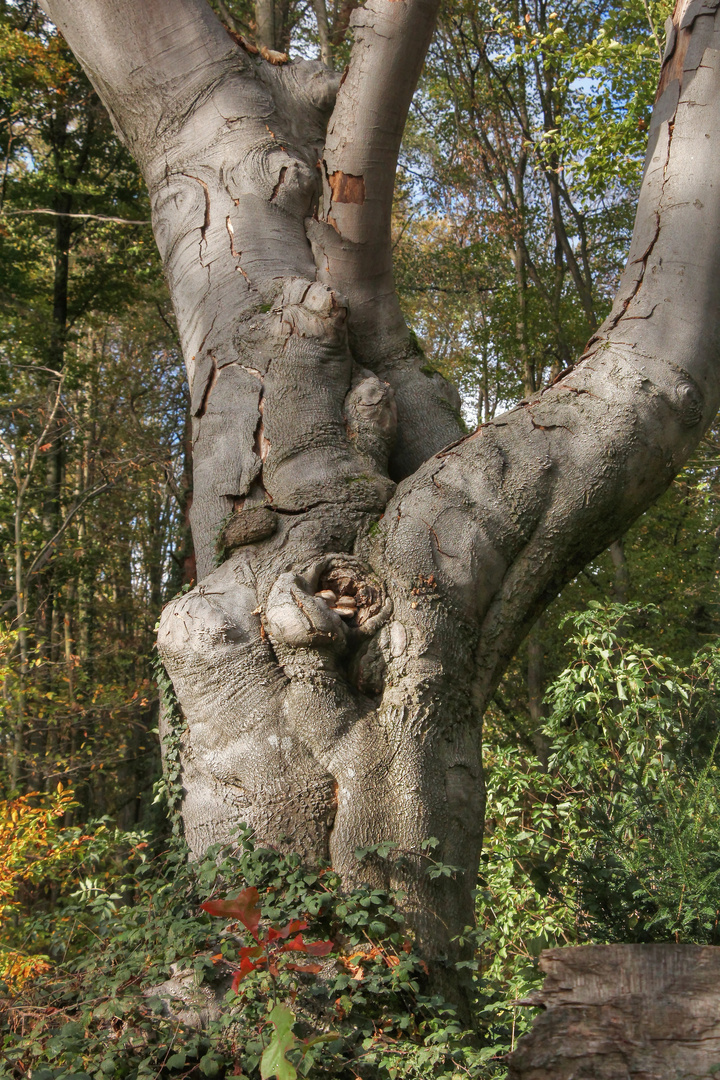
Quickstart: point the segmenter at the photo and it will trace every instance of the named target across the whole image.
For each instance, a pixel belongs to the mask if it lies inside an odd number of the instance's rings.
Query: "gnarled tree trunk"
[[[613,311],[579,362],[531,400],[462,437],[453,392],[439,376],[422,372],[422,359],[401,316],[392,281],[390,218],[394,171],[405,118],[436,17],[437,0],[369,0],[355,13],[353,59],[344,78],[311,61],[274,66],[232,41],[204,0],[45,0],[45,5],[85,67],[149,184],[155,230],[177,314],[192,392],[195,464],[192,521],[201,583],[165,608],[157,641],[187,722],[182,751],[185,832],[195,853],[247,822],[262,840],[287,843],[310,858],[328,858],[351,881],[358,872],[354,850],[385,838],[398,844],[399,858],[363,864],[362,875],[405,886],[409,913],[431,956],[446,955],[451,937],[472,920],[472,897],[483,832],[482,712],[520,640],[565,582],[627,527],[663,491],[693,449],[718,408],[720,341],[720,17],[717,0],[680,0],[670,38],[630,258]],[[462,868],[454,879],[430,880],[421,844],[434,835],[441,860]]]

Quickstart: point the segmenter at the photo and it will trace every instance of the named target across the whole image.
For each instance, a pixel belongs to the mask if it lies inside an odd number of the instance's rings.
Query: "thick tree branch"
[[[316,20],[320,45],[321,61],[329,67],[333,67],[333,57],[328,18],[326,0],[312,0],[312,4]]]
[[[419,79],[436,20],[440,0],[370,0],[353,13],[351,21],[355,37],[349,69],[342,83],[328,129],[323,158],[323,203],[316,222],[309,223],[309,234],[315,250],[320,277],[349,299],[349,327],[351,344],[356,361],[388,381],[396,393],[399,416],[398,444],[393,457],[394,474],[401,476],[416,469],[428,456],[459,436],[461,429],[452,407],[459,408],[459,400],[439,376],[435,380],[421,373],[422,358],[402,316],[393,280],[391,225],[392,203],[399,150],[410,104]]]
[[[418,576],[434,575],[451,600],[460,620],[478,628],[477,707],[483,708],[513,652],[539,612],[580,568],[625,530],[663,492],[701,438],[720,404],[720,207],[717,148],[720,144],[720,17],[717,0],[679,4],[675,17],[682,54],[679,63],[670,47],[664,72],[674,63],[673,77],[665,76],[652,121],[646,169],[628,263],[613,309],[574,369],[524,405],[491,421],[465,440],[437,456],[400,487],[382,522],[382,552],[409,593]],[[419,626],[430,615],[421,599],[409,614]]]
[[[277,46],[277,32],[275,24],[275,0],[255,0],[255,6],[258,44],[270,50],[275,50]]]
[[[194,496],[192,519],[200,575],[212,569],[220,525],[229,513],[269,501],[279,513],[347,501],[360,513],[380,511],[393,485],[351,443],[343,411],[353,378],[342,298],[316,280],[316,268],[303,224],[316,206],[321,185],[318,163],[340,76],[308,60],[277,67],[243,50],[229,36],[204,0],[161,0],[150,8],[138,0],[124,4],[120,15],[109,0],[94,0],[80,9],[66,0],[48,0],[47,8],[82,61],[143,170],[150,194],[154,229],[174,305],[189,378],[193,416]],[[305,343],[313,338],[319,347],[312,353]]]
[[[353,13],[351,21],[355,38],[349,69],[342,84],[328,128],[324,157],[322,218],[339,237],[335,248],[328,246],[329,275],[351,300],[351,331],[358,358],[367,365],[404,347],[408,334],[393,285],[391,239],[391,215],[397,160],[410,104],[417,85],[436,20],[440,0],[411,0],[399,4],[391,0],[371,0]]]

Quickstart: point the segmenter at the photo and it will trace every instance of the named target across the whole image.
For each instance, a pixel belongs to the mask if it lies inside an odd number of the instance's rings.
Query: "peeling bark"
[[[145,176],[151,195],[154,227],[175,307],[192,393],[195,471],[192,522],[201,584],[164,608],[157,642],[188,724],[183,743],[184,822],[188,841],[197,854],[247,821],[261,840],[291,845],[309,859],[329,858],[349,883],[361,877],[406,889],[408,914],[441,978],[452,937],[473,919],[472,898],[482,837],[481,713],[515,649],[544,607],[583,565],[616,538],[667,487],[713,418],[720,398],[720,209],[717,156],[720,139],[720,16],[708,0],[679,8],[688,38],[681,70],[658,99],[631,254],[613,311],[578,363],[517,408],[461,438],[446,386],[426,373],[399,311],[393,285],[388,231],[393,175],[405,116],[434,24],[436,0],[370,0],[355,13],[355,45],[345,81],[317,62],[275,65],[235,44],[202,0],[88,0],[46,0],[46,6],[88,72]],[[440,858],[460,868],[454,879],[429,880],[422,842],[438,836]],[[354,850],[386,838],[398,844],[397,858],[357,865]]]

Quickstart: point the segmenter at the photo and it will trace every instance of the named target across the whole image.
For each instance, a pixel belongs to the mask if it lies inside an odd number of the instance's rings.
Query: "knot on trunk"
[[[275,139],[268,136],[249,146],[239,161],[224,172],[225,189],[232,200],[240,200],[247,195],[256,195],[295,217],[303,217],[310,213],[319,191],[319,173],[298,154],[290,152]],[[242,236],[242,223],[239,223],[238,235]]]
[[[295,649],[315,647],[341,653],[353,639],[366,638],[376,633],[389,618],[392,611],[392,604],[379,581],[375,580],[362,562],[347,555],[327,556],[303,573],[283,573],[271,588],[265,607],[265,626],[274,644]]]
[[[203,583],[184,595],[180,595],[165,606],[158,625],[158,647],[164,659],[171,661],[176,657],[185,658],[190,652],[210,656],[222,656],[234,653],[238,646],[250,642],[258,632],[259,625],[251,614],[254,595],[249,589],[237,587],[232,595],[216,592]]]
[[[289,278],[283,284],[280,319],[273,329],[277,337],[286,338],[293,334],[307,338],[332,340],[342,346],[346,345],[346,332],[347,300],[329,287],[318,282],[295,278]]]
[[[265,625],[272,641],[295,648],[321,646],[331,647],[340,652],[346,644],[346,632],[342,617],[329,607],[325,597],[314,595],[307,579],[297,574],[285,573],[280,576],[271,589],[265,609]]]
[[[352,387],[345,401],[344,410],[348,435],[354,442],[358,453],[384,472],[387,471],[389,457],[394,444],[397,430],[397,410],[394,393],[390,385],[368,371],[361,369],[354,378]]]
[[[392,406],[383,404],[390,390],[382,390],[373,406],[367,393],[366,417],[355,416],[356,435],[363,431],[362,439],[350,439],[343,408],[352,384],[352,361],[347,339],[346,300],[324,284],[297,276],[275,281],[267,309],[249,318],[238,346],[242,362],[252,363],[263,382],[259,406],[264,444],[262,484],[275,508],[296,511],[321,504],[334,504],[346,515],[351,512],[375,514],[384,508],[395,487],[385,470],[394,421]],[[376,437],[368,430],[374,420],[381,420],[384,427]]]
[[[273,80],[273,95],[278,106],[288,117],[296,118],[302,109],[305,113],[304,120],[315,127],[315,131],[311,128],[309,134],[319,138],[324,138],[325,126],[334,107],[338,91],[344,76],[342,72],[332,71],[319,61],[301,60],[279,67],[266,69],[261,73],[267,78]]]
[[[704,395],[695,382],[686,377],[678,383],[675,389],[676,398],[681,420],[684,426],[693,427],[702,421],[705,401]]]
[[[240,509],[233,513],[224,525],[219,534],[216,544],[216,550],[221,555],[242,546],[260,542],[277,532],[278,518],[276,514],[266,506],[257,506],[244,509]]]

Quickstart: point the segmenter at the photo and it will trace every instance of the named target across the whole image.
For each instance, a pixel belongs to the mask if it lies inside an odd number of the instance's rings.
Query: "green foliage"
[[[156,741],[157,709],[149,662],[153,625],[165,595],[174,590],[172,557],[182,535],[182,466],[178,467],[186,409],[182,369],[149,222],[149,203],[139,172],[114,135],[110,121],[64,41],[34,3],[0,1],[0,149],[3,160],[0,201],[0,616],[10,619],[15,639],[0,663],[0,795],[55,789],[59,780],[74,788],[76,802],[68,816],[79,823],[109,812],[127,828],[152,820],[151,789],[160,767]]]
[[[17,995],[3,1012],[3,1048],[0,1058],[8,1076],[23,1076],[30,1068],[51,1080],[78,1074],[91,1077],[190,1077],[236,1075],[288,1078],[299,1076],[450,1078],[460,1069],[476,1077],[487,1054],[469,1042],[451,1007],[423,992],[424,966],[413,950],[394,896],[365,886],[343,893],[336,875],[326,867],[310,871],[297,857],[254,846],[246,831],[234,853],[215,849],[199,865],[189,866],[180,839],[151,859],[144,844],[135,844],[123,876],[106,889],[95,883],[64,897],[51,922],[42,923],[52,968]],[[180,983],[190,1012],[197,992],[209,1020],[199,1032],[179,1000],[168,1008],[168,978]],[[246,952],[280,942],[281,948],[237,979]],[[320,974],[313,965],[274,962],[301,952],[323,960]],[[292,935],[297,919],[309,922],[308,940],[296,949]],[[243,886],[235,902],[209,899],[219,890],[232,893],[235,882]],[[246,897],[262,896],[262,930]],[[221,920],[200,912],[200,904],[224,912]],[[250,944],[238,922],[249,926]],[[374,859],[390,854],[373,848]]]
[[[598,605],[574,620],[576,632],[571,641],[579,654],[574,664],[561,675],[550,695],[552,714],[546,730],[554,749],[549,765],[570,790],[584,789],[587,834],[572,855],[586,921],[611,940],[716,942],[720,905],[718,811],[720,800],[720,774],[716,763],[718,700],[716,687],[720,662],[715,646],[701,651],[686,670],[628,637],[622,620],[632,618],[633,608],[611,608],[605,613]],[[640,609],[644,617],[658,613]]]
[[[658,73],[661,29],[671,4],[666,0],[537,3],[500,0],[485,6],[469,0],[449,0],[443,6],[438,30],[406,134],[394,209],[396,277],[404,309],[421,334],[432,362],[462,387],[467,417],[487,422],[496,411],[532,393],[576,358],[609,305],[630,234]]]
[[[56,887],[73,876],[105,839],[81,834],[81,830],[63,828],[63,818],[73,805],[72,793],[67,791],[59,784],[57,790],[49,795],[29,794],[0,803],[0,922],[5,928],[0,945],[0,980],[12,990],[19,988],[32,976],[49,968],[47,958],[39,952],[36,941],[31,952],[27,951],[26,930],[21,917],[37,905],[49,881]]]
[[[292,1030],[296,1018],[294,1012],[285,1005],[276,1004],[268,1016],[268,1021],[275,1027],[275,1031],[261,1057],[260,1068],[262,1080],[270,1080],[273,1076],[279,1080],[296,1080],[297,1071],[287,1058],[287,1053],[296,1049],[298,1045],[298,1041]]]
[[[615,185],[622,184],[635,191],[639,183],[664,42],[664,23],[675,7],[673,0],[633,0],[629,3],[605,5],[604,16],[593,38],[582,44],[568,37],[561,26],[553,29],[554,48],[572,52],[564,83],[573,90],[570,106],[565,108],[558,129],[543,134],[544,143],[559,146],[579,190],[586,198],[599,199]]]
[[[183,734],[186,728],[186,723],[175,694],[172,682],[156,650],[153,660],[153,671],[160,698],[160,708],[165,729],[162,739],[163,761],[163,773],[154,786],[154,803],[165,805],[174,836],[182,835],[181,807],[183,795],[181,774],[182,770],[180,754]],[[190,587],[189,583],[182,591],[187,591]]]
[[[12,1078],[31,1068],[48,1080],[72,1076],[164,1077],[243,1076],[292,1080],[296,1077],[449,1078],[465,1075],[483,1080],[504,1076],[504,1056],[530,1022],[532,1012],[520,1003],[541,981],[538,959],[542,949],[559,944],[613,941],[716,942],[720,900],[720,777],[716,763],[719,651],[710,645],[682,666],[637,639],[658,616],[652,607],[595,605],[571,619],[570,662],[550,688],[543,735],[550,748],[547,767],[519,745],[503,714],[493,712],[488,723],[488,837],[477,895],[478,924],[463,935],[480,960],[464,960],[475,986],[475,1033],[466,1032],[452,1008],[426,991],[426,970],[403,923],[396,895],[365,886],[345,893],[331,868],[308,868],[298,857],[256,846],[245,830],[232,851],[216,848],[192,867],[180,837],[153,855],[147,838],[133,837],[121,872],[103,870],[119,840],[101,842],[76,888],[26,911],[23,932],[50,966],[6,1003],[1,1063]],[[434,859],[435,841],[427,840],[424,850],[430,876],[451,876],[456,870]],[[398,858],[392,844],[384,843],[357,851],[358,860]],[[205,1011],[200,1029],[192,1021],[200,1006]]]
[[[659,617],[654,608],[592,604],[586,612],[569,617],[574,632],[568,644],[573,660],[548,690],[549,715],[542,733],[550,750],[547,768],[519,744],[506,716],[493,710],[487,728],[488,804],[487,839],[478,897],[479,939],[485,978],[499,996],[485,1007],[506,1025],[515,1019],[513,1004],[541,981],[536,958],[544,947],[591,942],[632,942],[671,941],[716,944],[720,902],[720,772],[716,763],[719,654],[716,644],[705,647],[685,667],[640,643],[638,631]]]

